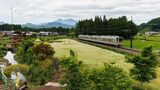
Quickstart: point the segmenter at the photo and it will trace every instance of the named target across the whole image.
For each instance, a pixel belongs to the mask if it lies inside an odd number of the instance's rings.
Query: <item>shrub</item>
[[[50,47],[52,46],[46,43],[37,42],[39,43],[32,43],[34,42],[30,40],[32,39],[27,39],[23,41],[16,54],[16,59],[19,63],[26,64],[29,66],[29,74],[25,77],[27,77],[28,81],[35,85],[42,85],[46,83],[46,81],[53,79],[55,72],[55,67],[54,62],[55,58],[53,57],[54,53],[54,48]]]
[[[54,65],[53,67],[53,63],[52,66],[48,67],[47,65],[47,68],[41,67],[43,65],[36,66],[33,64],[31,65],[30,65],[29,69],[30,67],[28,78],[29,81],[33,83],[31,84],[38,85],[43,85],[47,82],[45,81],[52,80],[54,78],[55,70]]]
[[[61,84],[64,85],[66,84],[66,89],[69,90],[88,90],[90,87],[89,72],[83,67],[83,63],[82,62],[77,60],[78,59],[74,57],[70,57],[68,58],[67,58],[62,61],[62,65],[64,72],[63,79],[61,80]]]
[[[7,51],[5,47],[0,45],[0,58],[3,58],[5,55]]]
[[[134,67],[130,70],[132,77],[136,80],[137,80],[143,85],[144,82],[150,82],[150,80],[152,80],[156,78],[156,69],[158,66],[159,61],[157,60],[156,56],[152,51],[152,46],[151,46],[144,48],[141,54],[142,55],[130,57],[128,58],[128,62],[130,62],[134,64]]]
[[[33,49],[32,48],[34,44],[32,41],[27,39],[28,40],[24,40],[19,47],[16,53],[16,57],[15,57],[18,62],[24,64],[32,64],[35,58],[35,54],[33,53]]]
[[[90,77],[93,84],[91,85],[93,85],[92,88],[96,90],[127,90],[131,89],[131,80],[121,68],[117,67],[112,64],[107,64],[105,63],[104,65],[105,67],[101,69],[93,69]]]
[[[104,64],[104,68],[95,68],[91,70],[92,69],[85,66],[82,61],[77,61],[79,60],[75,57],[75,53],[71,50],[70,51],[70,57],[68,58],[66,58],[61,61],[61,65],[64,71],[63,80],[62,78],[61,84],[64,85],[66,84],[66,89],[69,90],[130,90],[132,89],[131,84],[132,84],[131,80],[127,74],[120,68],[116,66],[113,65],[115,64]]]
[[[47,58],[52,58],[54,53],[55,53],[54,48],[50,45],[46,43],[38,43],[40,44],[36,44],[33,48],[33,50],[36,56],[39,60],[45,60]]]
[[[1,57],[0,62],[7,62],[9,61],[4,58],[2,58]]]
[[[29,67],[27,65],[21,64],[14,64],[16,65],[11,65],[5,68],[4,70],[4,74],[8,77],[10,77],[12,72],[20,72],[25,75],[27,75],[29,70]]]

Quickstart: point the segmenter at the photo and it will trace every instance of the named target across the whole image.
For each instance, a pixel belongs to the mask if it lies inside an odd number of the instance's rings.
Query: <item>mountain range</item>
[[[57,27],[70,28],[75,27],[75,26],[77,22],[76,20],[71,19],[61,20],[63,19],[58,19],[58,20],[51,22],[43,23],[37,24],[27,23],[22,25],[22,27],[35,28],[46,28]]]
[[[75,26],[77,22],[77,21],[72,19],[68,19],[62,20],[63,19],[60,19],[56,20],[52,22],[40,23],[38,24],[28,23],[20,25],[23,27],[32,28],[46,28],[57,27],[70,28],[75,27]],[[8,24],[7,23],[3,22],[0,22],[0,25],[4,24]]]
[[[6,23],[2,21],[1,23],[0,21],[0,25],[6,24]]]

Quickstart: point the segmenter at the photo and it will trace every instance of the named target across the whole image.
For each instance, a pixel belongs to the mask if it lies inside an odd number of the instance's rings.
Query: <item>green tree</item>
[[[61,84],[64,85],[66,84],[66,89],[69,90],[89,90],[90,86],[89,87],[90,83],[89,76],[89,72],[85,69],[83,64],[82,62],[77,60],[78,59],[74,57],[71,57],[67,58],[63,60],[61,61],[63,62],[61,62],[64,73],[63,78],[61,81]]]
[[[131,80],[122,69],[118,67],[113,65],[114,64],[109,64],[105,63],[104,66],[104,68],[93,69],[91,74],[90,77],[93,84],[92,83],[93,87],[92,85],[93,90],[127,90],[131,89]]]
[[[20,46],[19,47],[16,53],[16,59],[19,63],[28,64],[32,64],[34,62],[35,56],[34,51],[33,53],[33,48],[32,48],[34,44],[33,41],[32,41],[29,39],[24,39]]]
[[[55,52],[53,47],[47,43],[39,43],[33,47],[33,50],[36,56],[39,60],[45,60],[47,58],[52,58]]]
[[[76,57],[75,59],[75,54],[72,53],[75,53],[71,50],[70,49],[70,54],[71,54],[69,58],[65,58],[65,59],[61,61],[62,69],[63,67],[64,74],[63,78],[61,82],[62,85],[66,85],[66,89],[69,90],[131,90],[131,80],[122,69],[118,67],[113,65],[114,64],[104,64],[104,68],[96,68],[92,70],[85,65],[84,65],[82,61],[78,61]]]
[[[132,24],[132,28],[135,30],[132,31],[133,35],[136,35],[137,33],[137,29],[135,23],[131,23],[131,21],[127,20],[127,18],[128,17],[124,16],[117,18],[111,18],[107,20],[105,16],[104,16],[102,20],[102,17],[96,16],[94,20],[92,19],[88,19],[79,21],[76,25],[76,31],[75,31],[77,35],[83,34],[86,35],[86,34],[91,35],[117,35],[121,36],[125,38],[129,38],[130,37],[129,34],[131,31],[131,26]]]
[[[30,39],[24,39],[19,48],[16,54],[16,59],[19,63],[23,64],[27,64],[29,67],[29,72],[28,70],[29,74],[27,76],[28,81],[36,85],[42,85],[47,82],[46,81],[50,80],[54,78],[55,70],[56,65],[54,64],[55,62],[55,58],[53,57],[55,50],[54,52],[54,48],[52,48],[52,46],[46,43],[32,43],[34,42]]]
[[[128,58],[128,62],[133,63],[134,65],[134,67],[130,70],[132,77],[136,80],[138,80],[143,86],[143,83],[148,82],[149,82],[154,79],[156,78],[156,70],[159,62],[158,61],[155,54],[154,54],[152,50],[152,46],[148,46],[150,47],[145,47],[142,52],[141,55],[137,56],[133,56]]]

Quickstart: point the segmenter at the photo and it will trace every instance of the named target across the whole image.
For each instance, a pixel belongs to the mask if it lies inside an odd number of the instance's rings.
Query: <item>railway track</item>
[[[108,45],[103,43],[98,43],[93,41],[83,40],[78,40],[81,42],[89,44],[96,46],[97,46],[111,50],[121,53],[129,54],[133,55],[138,54],[140,54],[140,51],[138,50],[133,49],[125,48],[121,46],[115,47],[117,46],[112,45]]]
[[[133,49],[127,48],[121,46],[117,47],[113,45],[109,45],[101,43],[93,42],[95,41],[84,40],[78,39],[79,42],[85,43],[96,46],[110,50],[120,53],[124,54],[133,55],[140,55],[141,53],[141,51]],[[158,58],[160,61],[160,53],[158,53]]]
[[[141,51],[133,49],[125,48],[121,46],[115,47],[117,46],[112,45],[108,45],[103,43],[99,43],[92,41],[87,40],[83,40],[79,39],[78,41],[92,45],[100,47],[114,51],[120,53],[133,55],[137,55],[141,53]]]

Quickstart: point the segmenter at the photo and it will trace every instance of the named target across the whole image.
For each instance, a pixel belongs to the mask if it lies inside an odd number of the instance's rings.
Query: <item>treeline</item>
[[[21,27],[21,25],[15,25],[14,23],[13,28],[13,30],[20,31],[32,31],[36,32],[43,31],[48,31],[57,32],[61,35],[67,35],[69,33],[69,29],[67,28],[59,27],[45,28],[41,28],[35,29],[37,28],[31,28]],[[11,31],[12,29],[12,25],[10,24],[2,24],[4,25],[0,25],[0,31]]]
[[[125,16],[124,16],[117,18],[113,18],[107,19],[106,16],[102,17],[97,16],[93,19],[88,19],[79,21],[76,25],[76,34],[78,35],[82,34],[87,35],[117,35],[127,38],[131,37],[130,36],[131,29],[132,29],[132,33],[133,35],[137,34],[137,30],[138,31],[136,27],[136,24],[135,23],[131,23],[133,22],[126,19],[128,18]]]
[[[43,31],[47,31],[51,32],[49,31],[53,32],[57,32],[61,35],[64,35],[68,34],[68,33],[70,29],[61,27],[57,27],[47,28],[38,28],[40,29],[32,28],[26,28],[26,27],[21,30],[26,31],[32,31],[36,32]]]
[[[4,25],[0,25],[0,31],[11,31],[12,29],[12,25],[10,24],[2,24]],[[13,28],[13,30],[21,30],[22,29],[21,25],[15,25],[14,23]]]

